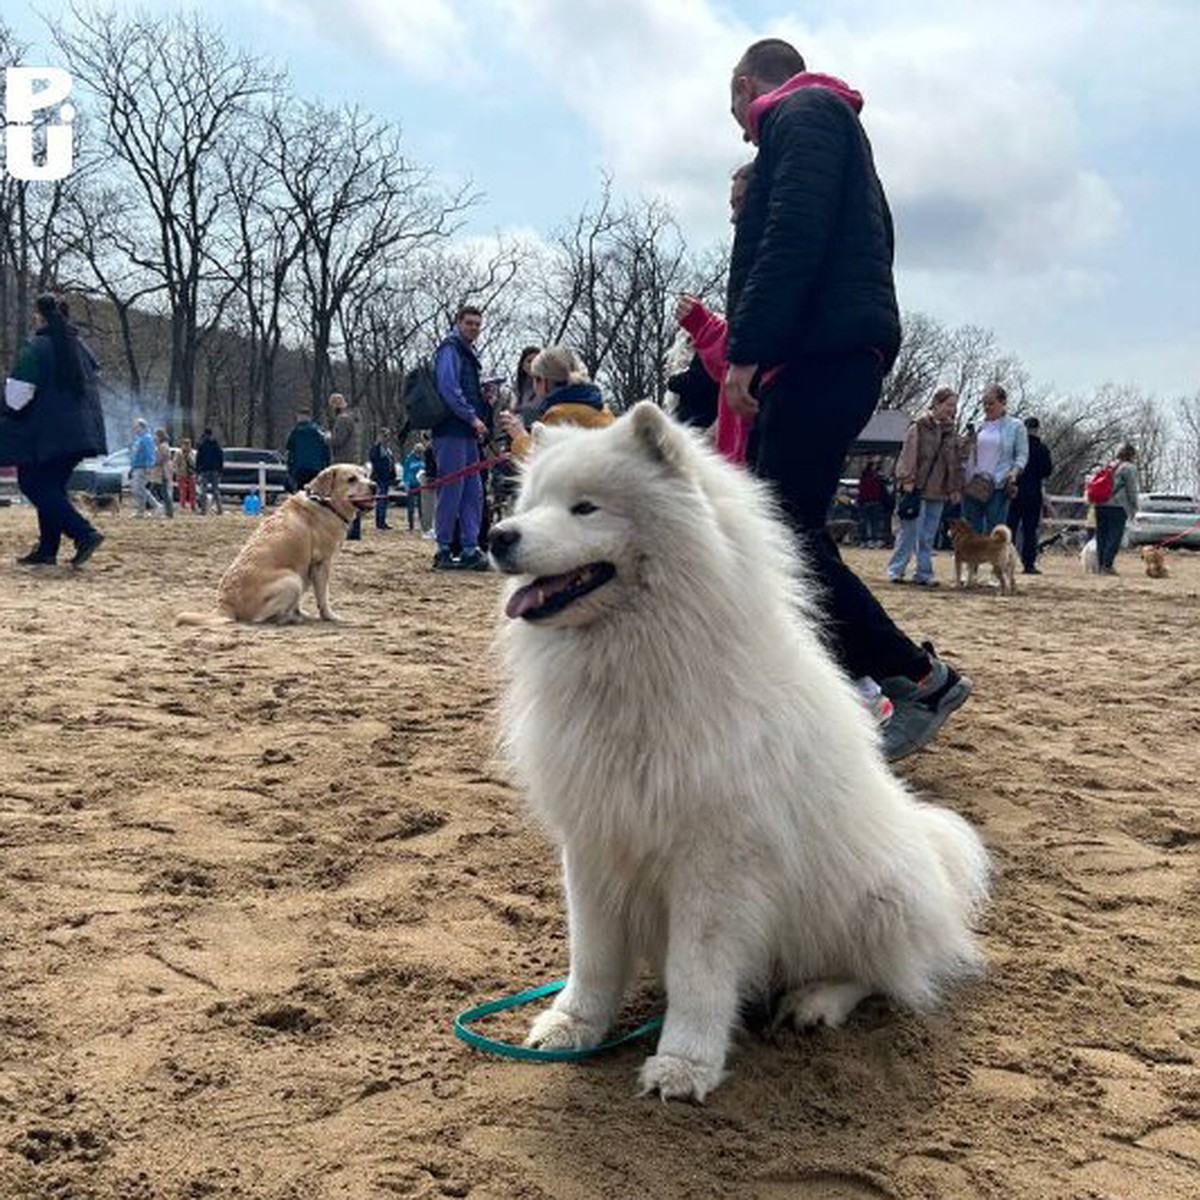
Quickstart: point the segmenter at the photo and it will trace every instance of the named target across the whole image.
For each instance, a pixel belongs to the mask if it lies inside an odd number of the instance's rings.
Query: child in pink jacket
[[[708,311],[696,297],[684,293],[676,302],[675,315],[681,326],[691,336],[694,348],[706,372],[719,386],[715,444],[719,453],[736,464],[744,465],[749,434],[754,419],[731,413],[725,398],[724,380],[727,366],[726,349],[728,325],[724,319]]]

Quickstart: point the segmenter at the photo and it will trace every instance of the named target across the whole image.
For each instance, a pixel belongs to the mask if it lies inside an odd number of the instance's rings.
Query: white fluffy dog
[[[1084,574],[1099,574],[1098,550],[1096,540],[1094,536],[1085,543],[1080,552],[1080,559]]]
[[[982,965],[970,926],[987,889],[988,857],[970,825],[952,812],[918,802],[885,766],[872,720],[823,646],[794,546],[762,488],[646,401],[606,430],[542,429],[513,515],[493,528],[493,561],[512,576],[501,634],[510,678],[502,735],[535,810],[562,845],[571,943],[570,982],[528,1034],[531,1045],[580,1048],[597,1044],[612,1024],[639,958],[648,960],[665,982],[668,1012],[657,1049],[640,1071],[643,1091],[702,1100],[722,1079],[742,1000],[783,992],[778,1017],[803,1025],[841,1023],[866,995],[879,992],[919,1009],[935,1003],[944,985]]]

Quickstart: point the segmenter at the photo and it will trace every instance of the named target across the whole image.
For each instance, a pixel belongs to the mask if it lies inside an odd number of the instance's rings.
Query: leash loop
[[[560,979],[531,988],[511,996],[489,1001],[460,1012],[454,1020],[454,1032],[459,1039],[477,1049],[516,1060],[544,1062],[574,1062],[588,1059],[644,1037],[660,1028],[664,1019],[660,1016],[652,1018],[631,1031],[593,1047],[582,1049],[543,1049],[499,1041],[482,1035],[469,1026],[489,1016],[518,1007],[561,991],[565,987],[566,979]]]

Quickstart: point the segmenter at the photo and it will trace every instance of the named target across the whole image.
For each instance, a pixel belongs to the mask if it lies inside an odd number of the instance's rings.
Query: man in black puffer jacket
[[[756,473],[776,485],[785,512],[806,549],[824,598],[833,651],[850,678],[872,677],[892,700],[895,711],[884,732],[885,752],[893,761],[925,746],[970,692],[971,684],[931,651],[917,646],[897,628],[866,586],[846,566],[824,526],[849,447],[874,410],[901,340],[892,269],[893,231],[890,212],[858,114],[863,97],[839,79],[807,72],[802,56],[786,41],[768,39],[752,44],[733,71],[732,115],[759,150],[736,224],[726,309],[729,321],[726,397],[733,412],[758,415],[748,454]],[[755,396],[751,385],[767,368],[774,368]]]

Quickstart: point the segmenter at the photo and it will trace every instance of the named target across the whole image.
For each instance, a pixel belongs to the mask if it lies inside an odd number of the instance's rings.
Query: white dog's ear
[[[684,439],[672,420],[652,401],[645,400],[635,405],[630,411],[628,417],[631,430],[640,447],[655,460],[667,466],[678,468],[682,466],[686,447]]]

